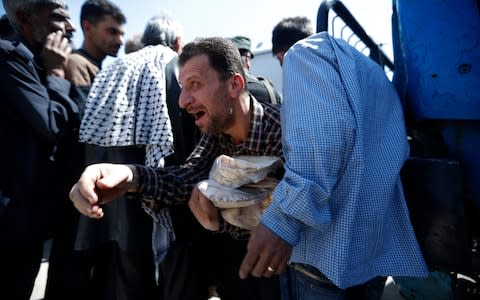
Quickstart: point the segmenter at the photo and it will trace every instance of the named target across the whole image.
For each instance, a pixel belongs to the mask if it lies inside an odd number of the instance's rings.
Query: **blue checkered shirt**
[[[427,268],[421,253],[410,222],[399,176],[400,170],[409,153],[401,104],[393,86],[378,65],[342,41],[337,41],[323,32],[299,42],[288,51],[283,69],[284,102],[281,109],[282,141],[286,163],[284,177],[275,190],[272,201],[261,222],[294,247],[290,262],[304,263],[314,266],[329,278],[338,287],[345,288],[365,282],[373,277],[390,275],[422,277],[427,275]]]

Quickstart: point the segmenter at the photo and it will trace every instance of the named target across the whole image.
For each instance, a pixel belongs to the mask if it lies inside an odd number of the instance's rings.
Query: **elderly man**
[[[70,85],[64,78],[64,64],[70,52],[69,39],[75,29],[70,21],[65,0],[4,0],[3,4],[8,17],[19,35],[8,41],[0,40],[0,88],[2,95],[0,102],[0,139],[3,145],[0,149],[0,164],[2,171],[0,175],[0,257],[5,258],[0,269],[0,299],[29,299],[41,261],[44,240],[50,238],[54,217],[57,213],[56,208],[63,195],[54,192],[54,185],[63,175],[56,162],[57,147],[63,136],[68,135],[73,121],[77,116],[78,108],[68,96]],[[64,195],[65,191],[56,191]]]
[[[197,203],[199,193],[196,184],[207,177],[215,158],[221,154],[232,155],[263,155],[283,157],[280,141],[281,134],[278,108],[268,104],[261,104],[247,92],[244,72],[238,50],[233,43],[221,38],[209,38],[197,40],[185,46],[179,58],[179,78],[182,88],[179,101],[179,105],[195,117],[195,123],[204,135],[184,165],[164,168],[152,168],[136,165],[98,164],[87,167],[77,184],[72,188],[70,196],[74,204],[82,214],[95,218],[102,218],[104,213],[99,202],[105,203],[127,192],[140,193],[146,206],[155,211],[167,206],[185,204],[190,198]],[[245,253],[246,242],[245,235],[236,233],[234,239],[229,235],[215,235],[218,248],[201,262],[203,270],[214,267],[218,281],[218,291],[222,299],[279,299],[279,286],[278,277],[266,279],[251,278],[241,281],[237,274],[239,265]],[[221,231],[238,230],[218,221],[212,229]],[[197,299],[205,298],[206,290],[197,295]]]

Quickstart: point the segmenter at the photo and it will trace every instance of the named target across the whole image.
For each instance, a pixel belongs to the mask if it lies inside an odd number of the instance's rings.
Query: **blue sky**
[[[317,0],[296,0],[292,1],[272,0],[243,0],[239,1],[223,0],[205,0],[201,1],[189,0],[113,0],[127,16],[126,37],[142,32],[147,20],[151,17],[165,10],[179,21],[182,26],[186,43],[198,36],[225,36],[244,35],[251,38],[253,46],[260,45],[258,50],[269,49],[271,45],[270,41],[272,28],[281,18],[300,15],[309,17],[315,24],[317,11],[321,1]],[[385,0],[342,0],[343,3],[376,42],[385,44],[384,49],[391,58],[391,1]],[[72,20],[78,29],[74,36],[74,45],[81,46],[82,36],[79,24],[79,16],[82,0],[68,0]],[[3,4],[0,4],[0,10],[3,14]]]

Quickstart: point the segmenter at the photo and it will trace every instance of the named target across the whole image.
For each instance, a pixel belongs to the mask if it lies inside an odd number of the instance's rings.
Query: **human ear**
[[[230,92],[232,95],[232,97],[238,97],[244,91],[245,87],[245,81],[242,75],[239,74],[241,73],[235,73],[229,80],[229,88]]]

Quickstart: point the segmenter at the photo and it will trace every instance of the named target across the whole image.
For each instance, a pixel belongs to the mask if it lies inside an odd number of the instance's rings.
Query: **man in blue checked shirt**
[[[272,203],[265,211],[260,225],[252,232],[247,252],[240,269],[240,276],[265,276],[265,270],[280,271],[292,246],[288,267],[282,275],[282,299],[380,299],[387,275],[425,277],[428,271],[411,226],[399,176],[400,170],[408,156],[409,152],[401,104],[393,86],[378,65],[343,41],[335,40],[323,32],[295,44],[286,54],[283,69],[284,103],[281,109],[282,143],[286,160],[284,177],[275,190]]]

